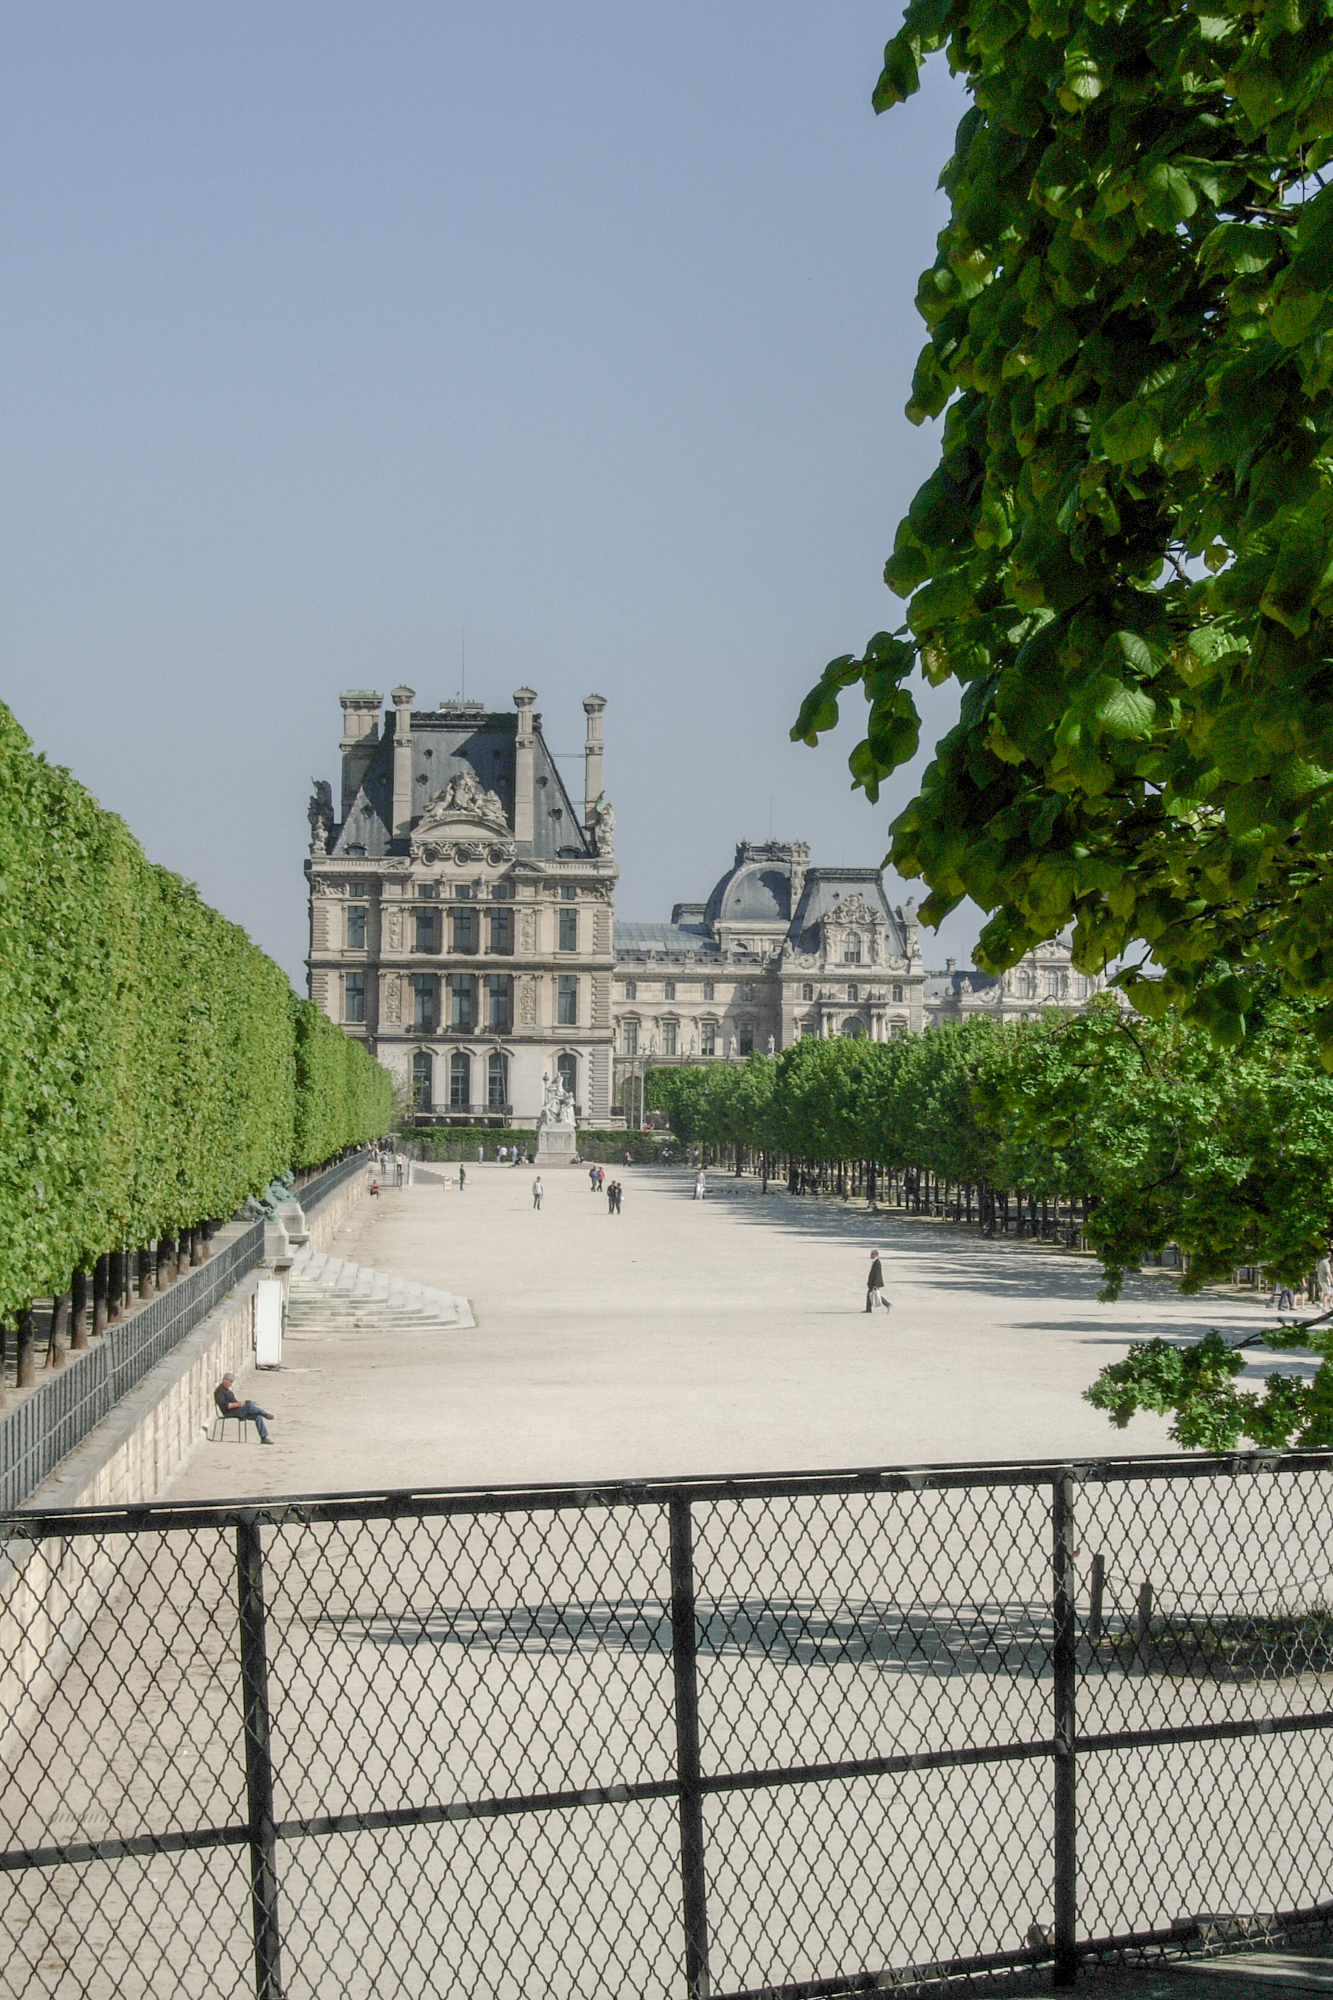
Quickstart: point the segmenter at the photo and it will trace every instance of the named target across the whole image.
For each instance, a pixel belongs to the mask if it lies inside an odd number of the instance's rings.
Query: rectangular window
[[[494,954],[513,955],[513,913],[508,907],[489,910],[489,951]]]
[[[470,1032],[474,1025],[473,989],[474,981],[472,976],[464,974],[450,975],[450,1025],[455,1031]]]
[[[464,883],[455,884],[454,892],[455,898],[459,901],[473,901],[473,889],[472,885]]]
[[[747,1025],[741,1027],[739,1031],[739,1052],[742,1057],[747,1057],[754,1053],[754,1032],[753,1027]]]
[[[455,953],[466,954],[476,953],[477,947],[477,912],[469,909],[457,909],[452,912],[453,939],[452,948]]]
[[[578,1025],[578,980],[576,975],[559,975],[557,982],[557,1025]]]
[[[418,1028],[432,1029],[435,1025],[435,980],[433,975],[419,974],[413,976],[413,1025]]]
[[[706,1056],[713,1056],[716,1052],[716,1046],[717,1028],[715,1023],[705,1022],[701,1025],[700,1036],[701,1053]]]
[[[754,986],[752,982],[745,982],[741,984],[739,995],[740,1001],[745,1004],[752,1004],[754,1000]]]
[[[663,1021],[662,1028],[662,1053],[667,1056],[675,1056],[677,1052],[677,1024],[674,1020]]]
[[[561,890],[561,896],[563,901],[568,902],[575,902],[577,893],[575,886],[570,885],[562,885]]]
[[[802,988],[802,1000],[805,1002],[811,1002],[814,998],[814,987],[812,982],[804,982]]]
[[[712,1002],[715,998],[715,989],[714,982],[710,980],[703,981],[703,998],[705,1002]]]
[[[636,1056],[638,1051],[638,1045],[639,1025],[637,1021],[624,1021],[621,1026],[622,1044],[622,1052],[628,1056]]]
[[[450,1056],[450,1109],[466,1110],[471,1104],[471,1058],[466,1052],[456,1051]]]
[[[345,1022],[361,1024],[365,1023],[365,974],[359,972],[344,974],[343,1017]]]
[[[626,1001],[635,1001],[637,997],[637,981],[628,978],[624,983],[623,993]]]
[[[671,1002],[676,1000],[676,982],[670,978],[664,981],[663,997],[665,1001]]]
[[[438,885],[434,882],[418,884],[416,888],[416,893],[419,899],[429,901],[437,900],[438,894]]]
[[[488,1000],[488,1025],[491,1030],[508,1032],[512,1026],[511,979],[506,975],[492,975],[487,978]]]
[[[418,910],[415,914],[415,947],[418,952],[436,953],[439,949],[438,912],[434,910]]]
[[[367,925],[368,911],[364,905],[353,905],[348,908],[346,914],[346,948],[353,950],[365,950],[367,943]]]
[[[559,949],[563,952],[575,952],[578,948],[578,911],[571,909],[562,909],[559,913]]]
[[[498,881],[492,884],[490,893],[492,902],[512,901],[514,893],[513,883],[504,881]]]
[[[854,1005],[859,1003],[859,987],[855,984],[848,984],[846,991],[848,1004]]]
[[[891,991],[891,998],[893,1003],[897,1004],[901,1004],[903,1000],[903,988],[901,984],[893,984]]]

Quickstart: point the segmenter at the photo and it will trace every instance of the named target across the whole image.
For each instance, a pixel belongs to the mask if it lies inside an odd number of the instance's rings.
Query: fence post
[[[700,1759],[694,1569],[690,1502],[684,1495],[674,1495],[669,1503],[672,1643],[679,1796],[679,1812],[687,2000],[709,2000],[707,1911]]]
[[[262,1545],[257,1514],[247,1511],[236,1525],[241,1685],[250,1839],[252,1916],[257,2000],[282,2000],[281,1962],[268,1697]]]
[[[1074,1554],[1074,1502],[1076,1482],[1068,1471],[1053,1482],[1053,1671],[1054,1825],[1053,1879],[1054,1899],[1054,1986],[1058,1991],[1074,1986],[1077,1970],[1077,1878],[1075,1785],[1076,1773],[1076,1644]]]

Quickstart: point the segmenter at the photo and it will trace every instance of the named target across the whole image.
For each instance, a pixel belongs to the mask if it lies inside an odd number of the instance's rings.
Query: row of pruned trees
[[[92,1293],[94,1323],[124,1295],[131,1258],[145,1294],[183,1262],[202,1260],[211,1226],[288,1169],[314,1166],[389,1128],[393,1118],[389,1078],[372,1057],[293,992],[283,971],[180,877],[149,863],[130,832],[65,771],[36,756],[12,716],[0,705],[0,1320],[23,1333],[34,1297],[54,1297],[57,1317],[73,1314],[76,1340]]]
[[[1269,996],[1250,1019],[1245,1041],[1228,1048],[1170,1014],[1158,1022],[1129,1016],[1111,995],[1077,1015],[1050,1010],[1040,1019],[1004,1025],[975,1019],[895,1041],[805,1039],[777,1057],[649,1070],[646,1095],[683,1141],[732,1159],[751,1155],[795,1192],[823,1186],[955,1215],[993,1232],[1011,1217],[1038,1235],[1049,1225],[1084,1235],[1102,1259],[1109,1297],[1118,1292],[1124,1273],[1174,1243],[1187,1260],[1182,1282],[1192,1291],[1250,1264],[1297,1283],[1327,1250],[1333,1216],[1333,1081],[1320,1065],[1308,1004]]]

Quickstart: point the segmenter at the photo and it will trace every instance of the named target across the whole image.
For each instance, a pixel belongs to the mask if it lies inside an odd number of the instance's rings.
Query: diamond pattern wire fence
[[[261,1261],[265,1244],[262,1219],[239,1231],[204,1263],[137,1308],[124,1323],[113,1323],[93,1346],[70,1355],[64,1368],[0,1420],[0,1509],[16,1509],[175,1346],[209,1314],[228,1290]]]
[[[354,1998],[463,1992],[500,1999],[846,1995],[897,1980],[1052,1961],[1063,1985],[1097,1954],[1182,1948],[1220,1921],[1270,1934],[1333,1914],[1333,1597],[1333,1454],[1291,1454],[843,1473],[617,1486],[378,1496],[4,1517],[0,1573],[0,1996]]]

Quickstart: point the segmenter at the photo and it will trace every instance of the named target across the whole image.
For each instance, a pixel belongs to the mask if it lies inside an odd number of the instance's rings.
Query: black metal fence
[[[0,1679],[7,1726],[1,1811],[0,1988],[6,1995],[391,1996],[833,1996],[936,1975],[1054,1962],[1060,1984],[1098,1953],[1181,1948],[1221,1921],[1270,1933],[1333,1913],[1333,1621],[1327,1551],[1333,1543],[1333,1453],[920,1469],[16,1516],[0,1524],[8,1565],[0,1596]]]
[[[307,1213],[336,1188],[366,1168],[369,1156],[368,1150],[362,1149],[326,1168],[295,1187],[292,1198],[299,1202]]]
[[[129,1392],[214,1308],[220,1299],[263,1258],[264,1224],[259,1220],[219,1247],[205,1264],[190,1271],[134,1311],[126,1321],[113,1323],[91,1347],[71,1353],[65,1366],[0,1420],[0,1509],[19,1507]]]

